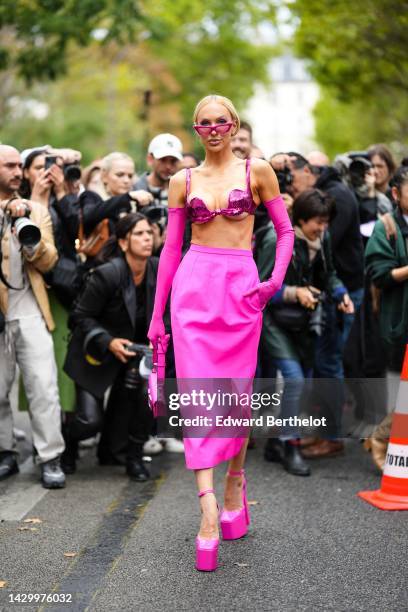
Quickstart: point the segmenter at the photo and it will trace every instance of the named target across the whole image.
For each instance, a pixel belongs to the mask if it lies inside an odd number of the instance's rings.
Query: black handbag
[[[270,309],[272,316],[277,327],[289,332],[296,333],[303,331],[308,328],[310,322],[311,312],[299,304],[283,303],[285,304],[274,304]]]

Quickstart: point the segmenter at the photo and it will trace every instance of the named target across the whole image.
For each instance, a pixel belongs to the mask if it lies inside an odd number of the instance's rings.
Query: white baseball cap
[[[168,133],[162,133],[153,138],[148,147],[148,153],[152,154],[155,159],[160,159],[168,156],[173,157],[181,161],[183,160],[182,151],[182,143],[178,137]]]

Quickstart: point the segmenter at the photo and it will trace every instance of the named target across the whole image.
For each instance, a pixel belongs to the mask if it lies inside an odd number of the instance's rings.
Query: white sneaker
[[[27,437],[25,432],[22,430],[18,428],[14,427],[13,430],[14,437],[15,437],[17,441],[21,441],[26,440]]]
[[[97,436],[93,436],[93,437],[88,438],[79,442],[79,447],[83,449],[87,449],[92,448],[97,445],[98,440]]]
[[[155,437],[151,436],[149,436],[149,438],[144,444],[143,448],[143,452],[147,455],[156,455],[162,452],[163,451],[163,447],[159,440]]]
[[[161,441],[165,446],[165,450],[169,452],[176,453],[184,453],[184,444],[182,441],[175,438],[162,438]]]

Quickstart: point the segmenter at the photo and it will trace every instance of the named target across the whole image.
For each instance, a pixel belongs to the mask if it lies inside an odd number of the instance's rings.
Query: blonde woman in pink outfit
[[[166,241],[160,259],[154,309],[148,337],[156,345],[165,335],[163,314],[171,287],[171,320],[176,366],[177,379],[252,379],[255,374],[258,346],[262,323],[262,311],[269,300],[281,287],[293,250],[293,230],[282,199],[274,172],[268,163],[260,159],[243,160],[236,157],[231,150],[231,140],[240,128],[239,117],[231,101],[223,96],[209,95],[196,105],[193,126],[205,150],[205,160],[198,168],[183,169],[171,178],[169,192],[169,217]],[[200,528],[196,542],[196,566],[198,570],[211,571],[216,569],[219,540],[218,523],[219,517],[223,539],[238,539],[247,533],[249,522],[244,466],[247,444],[247,438],[184,437],[186,466],[195,472],[202,515]],[[255,210],[261,202],[265,205],[276,229],[278,239],[275,267],[270,280],[260,283],[251,248]],[[225,480],[224,505],[220,518],[213,486],[213,472],[216,465],[227,460],[229,464]],[[181,262],[181,251],[186,219],[192,221],[192,239],[190,248]]]

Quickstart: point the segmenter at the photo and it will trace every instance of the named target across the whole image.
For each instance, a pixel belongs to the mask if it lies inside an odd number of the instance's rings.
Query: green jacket
[[[380,334],[388,350],[388,358],[395,362],[397,353],[401,356],[408,341],[408,281],[402,282],[395,281],[391,274],[393,269],[408,265],[408,256],[407,252],[408,240],[408,227],[398,208],[391,214],[396,222],[397,234],[396,238],[387,239],[384,225],[380,220],[376,224],[374,230],[366,246],[365,255],[366,270],[375,285],[381,289],[379,320],[380,318]]]
[[[274,306],[283,302],[283,293],[286,286],[304,286],[309,284],[325,292],[329,298],[335,301],[340,301],[346,292],[345,287],[338,278],[334,268],[329,236],[327,232],[323,236],[322,248],[311,263],[309,259],[308,247],[305,240],[295,237],[294,253],[291,262],[288,267],[282,289],[273,297],[264,311],[261,346],[268,358],[289,359],[294,359],[307,367],[311,367],[313,363],[315,336],[308,328],[299,333],[292,333],[278,327],[274,322],[273,313]],[[264,233],[260,244],[257,248],[257,265],[261,281],[265,280],[270,277],[274,266],[275,259],[277,236],[271,223]]]

